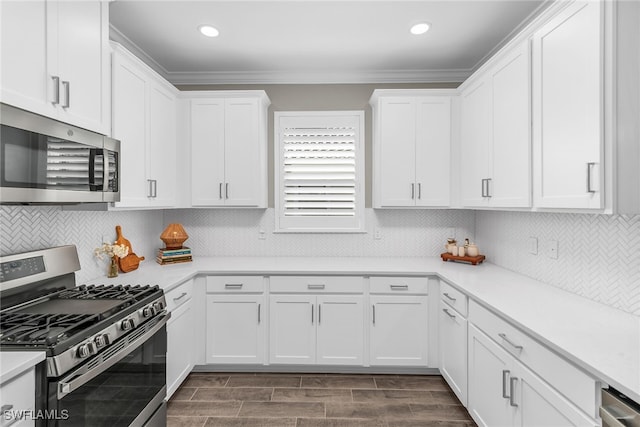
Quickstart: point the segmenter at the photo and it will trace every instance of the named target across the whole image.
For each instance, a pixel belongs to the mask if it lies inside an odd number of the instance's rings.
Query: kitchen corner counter
[[[34,352],[0,351],[0,384],[3,384],[7,382],[45,360],[46,354],[45,352]]]
[[[640,403],[640,317],[615,309],[532,279],[486,262],[477,266],[443,261],[438,258],[365,258],[353,257],[331,258],[281,257],[196,257],[193,262],[161,266],[152,261],[143,262],[138,270],[113,279],[99,278],[89,283],[116,284],[157,284],[167,292],[181,283],[198,275],[315,275],[319,274],[372,276],[379,275],[399,275],[436,276],[467,294],[476,301],[510,322],[603,382],[614,387]]]

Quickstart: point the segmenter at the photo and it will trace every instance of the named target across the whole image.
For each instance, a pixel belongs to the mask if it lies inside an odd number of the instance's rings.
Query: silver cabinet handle
[[[229,199],[229,184],[227,183],[225,183],[225,199]]]
[[[153,180],[151,179],[147,179],[149,185],[148,190],[148,196],[146,197],[153,197]]]
[[[418,185],[418,199],[421,199],[421,183],[416,184]]]
[[[152,197],[155,198],[157,197],[157,180],[153,179],[155,180],[152,180],[152,188],[153,190]]]
[[[444,308],[446,309],[441,310],[446,314],[451,318],[454,319],[456,318],[456,316],[450,313],[448,309]]]
[[[506,399],[510,399],[510,395],[507,392],[507,385],[506,387],[507,379],[510,374],[510,370],[503,370],[502,373],[502,397]]]
[[[486,181],[486,197],[492,197],[491,194],[490,187],[490,183],[492,180],[491,178],[487,178]]]
[[[390,285],[390,289],[393,290],[408,290],[408,285]]]
[[[70,106],[70,82],[68,81],[62,81],[62,85],[64,86],[65,90],[65,104],[62,105],[63,108],[69,108]]]
[[[55,105],[60,103],[60,80],[59,76],[51,76],[52,81],[53,79],[54,85],[54,99],[51,103]]]
[[[262,323],[261,322],[261,304],[258,304],[258,316],[257,321],[258,319],[258,324]]]
[[[311,323],[313,326],[314,322],[314,306],[312,303],[311,308]]]
[[[511,378],[510,379],[510,393],[509,400],[510,406],[514,407],[518,407],[518,406],[515,402],[515,389],[518,379],[519,378],[513,377]]]
[[[243,285],[242,283],[228,283],[230,284],[225,284],[225,289],[240,289],[244,286]]]
[[[373,325],[375,325],[376,321],[375,304],[373,304],[372,307],[372,313]]]
[[[591,188],[591,174],[592,168],[597,164],[594,162],[588,162],[587,165],[587,193],[594,193],[597,191]]]
[[[415,184],[413,183],[411,183],[411,198],[414,199],[415,199]]]
[[[321,323],[321,304],[318,304],[318,325],[322,324]]]
[[[325,289],[325,284],[308,284],[307,286],[309,290],[313,289],[320,290]]]
[[[443,293],[443,297],[444,296],[448,299],[452,301],[456,301],[456,298],[455,298],[451,296],[447,293]]]
[[[184,292],[178,297],[173,298],[173,301],[177,301],[181,299],[187,295],[187,292]]]
[[[219,184],[219,199],[222,199],[223,197],[222,190],[223,184],[221,181]]]
[[[521,351],[523,350],[523,346],[515,344],[507,337],[505,333],[499,333],[498,336],[515,349],[519,351]]]

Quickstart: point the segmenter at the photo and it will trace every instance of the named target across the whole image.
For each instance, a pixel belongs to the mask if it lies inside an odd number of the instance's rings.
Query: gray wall
[[[273,111],[320,111],[343,110],[365,110],[365,207],[372,207],[372,174],[372,117],[371,108],[368,103],[374,89],[457,88],[459,83],[426,83],[421,84],[311,84],[307,85],[297,84],[245,85],[198,85],[178,86],[178,89],[185,91],[194,90],[265,90],[271,101],[268,118],[268,158],[269,194],[268,199],[269,207],[274,207],[273,179],[274,175],[273,163],[274,129]]]

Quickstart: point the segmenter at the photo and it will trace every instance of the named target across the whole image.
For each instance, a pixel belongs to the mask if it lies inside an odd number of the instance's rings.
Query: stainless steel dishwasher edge
[[[602,389],[602,405],[599,412],[602,419],[602,427],[640,427],[640,405],[627,397],[623,394],[614,389]]]

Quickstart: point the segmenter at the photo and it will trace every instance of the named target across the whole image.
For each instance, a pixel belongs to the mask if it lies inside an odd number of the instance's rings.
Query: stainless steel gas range
[[[163,291],[156,286],[140,285],[132,286],[86,285],[76,286],[75,273],[80,267],[75,246],[64,246],[0,258],[0,351],[43,351],[47,354],[45,363],[37,368],[36,406],[46,416],[36,419],[36,424],[50,426],[166,426],[166,412],[164,400],[166,393],[166,354],[167,344],[166,323],[169,318]]]

